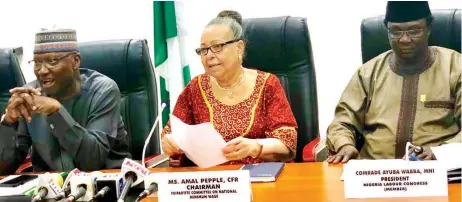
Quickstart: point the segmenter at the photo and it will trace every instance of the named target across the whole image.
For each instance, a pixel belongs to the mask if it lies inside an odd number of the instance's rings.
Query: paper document
[[[454,158],[456,157],[454,156],[459,156],[462,152],[462,143],[453,143],[449,144],[445,144],[440,146],[435,147],[431,147],[431,149],[437,160],[440,163],[448,170],[452,170],[460,168],[462,168],[462,162],[459,157]]]
[[[206,168],[218,165],[224,163],[228,161],[223,155],[222,150],[226,145],[226,143],[222,136],[215,129],[210,123],[204,123],[196,125],[189,125],[183,122],[179,119],[172,115],[170,118],[171,129],[172,131],[171,136],[181,150],[184,151],[185,155],[198,166],[202,168]]]

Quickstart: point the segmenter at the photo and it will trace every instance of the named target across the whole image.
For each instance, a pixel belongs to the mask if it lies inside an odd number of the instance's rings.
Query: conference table
[[[315,163],[287,163],[280,175],[275,182],[269,183],[252,183],[253,202],[297,202],[302,201],[325,202],[384,202],[388,201],[399,202],[423,202],[427,201],[438,202],[461,202],[461,183],[448,184],[448,197],[429,197],[407,198],[393,198],[371,199],[345,199],[344,194],[344,183],[340,179],[343,169],[341,164],[334,165],[323,162],[317,162]],[[180,172],[203,171],[230,170],[237,170],[243,165],[228,165],[226,166],[218,166],[207,169],[203,169],[195,167],[175,168],[164,167],[162,168],[151,168],[150,172]],[[146,198],[141,202],[156,202],[158,198]],[[131,201],[138,195],[139,191],[131,194],[127,201]],[[120,172],[120,170],[102,170],[102,172],[109,172],[111,173]],[[0,176],[0,179],[4,177]]]
[[[315,163],[287,163],[282,172],[275,182],[271,183],[252,183],[253,202],[299,202],[303,201],[324,202],[340,202],[344,201],[351,202],[383,202],[387,201],[400,202],[422,202],[426,201],[439,202],[461,202],[461,183],[448,184],[448,197],[429,197],[407,198],[393,198],[371,199],[345,199],[344,194],[344,183],[340,179],[343,168],[342,164],[330,165],[324,162],[317,162]],[[227,166],[218,166],[208,169],[203,169],[195,167],[179,168],[155,168],[149,169],[153,172],[178,172],[228,170],[238,170],[242,165],[229,165]],[[157,198],[146,198],[141,202],[153,202],[158,201]],[[119,172],[119,170],[103,170],[103,172]]]

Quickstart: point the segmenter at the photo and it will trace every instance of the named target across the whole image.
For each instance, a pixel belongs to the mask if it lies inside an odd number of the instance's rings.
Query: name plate
[[[405,197],[443,196],[448,196],[447,171],[442,166],[437,164],[437,161],[406,161],[399,159],[391,160],[350,160],[344,167],[343,175],[344,179],[345,198],[382,198]]]
[[[239,170],[235,171],[211,171],[189,172],[151,173],[148,177],[158,183],[158,202],[169,202],[173,201],[178,202],[188,202],[192,201],[196,202],[223,201],[236,202],[234,201],[250,202],[252,197],[251,190],[250,175],[248,170]]]

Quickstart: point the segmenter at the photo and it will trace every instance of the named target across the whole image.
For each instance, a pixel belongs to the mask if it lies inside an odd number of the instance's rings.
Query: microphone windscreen
[[[63,181],[64,182],[63,178],[61,174],[53,173],[52,176],[52,180],[60,187],[64,186],[63,185]]]

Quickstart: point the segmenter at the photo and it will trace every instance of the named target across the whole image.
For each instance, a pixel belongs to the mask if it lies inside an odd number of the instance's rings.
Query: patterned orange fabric
[[[199,75],[193,79],[179,96],[173,114],[184,122],[192,125],[206,122],[210,122],[214,127],[223,137],[226,142],[240,136],[253,139],[272,138],[276,138],[282,141],[295,154],[297,142],[296,122],[282,87],[278,79],[275,75],[257,70],[258,74],[256,81],[255,87],[251,95],[243,101],[234,105],[227,105],[222,103],[214,97],[211,88],[210,76],[206,74]],[[263,162],[263,159],[248,157],[238,161],[230,161],[224,164],[231,164],[254,163]],[[183,160],[186,156],[173,156],[171,166],[185,166]],[[162,136],[171,132],[170,125],[170,121],[162,132]]]

